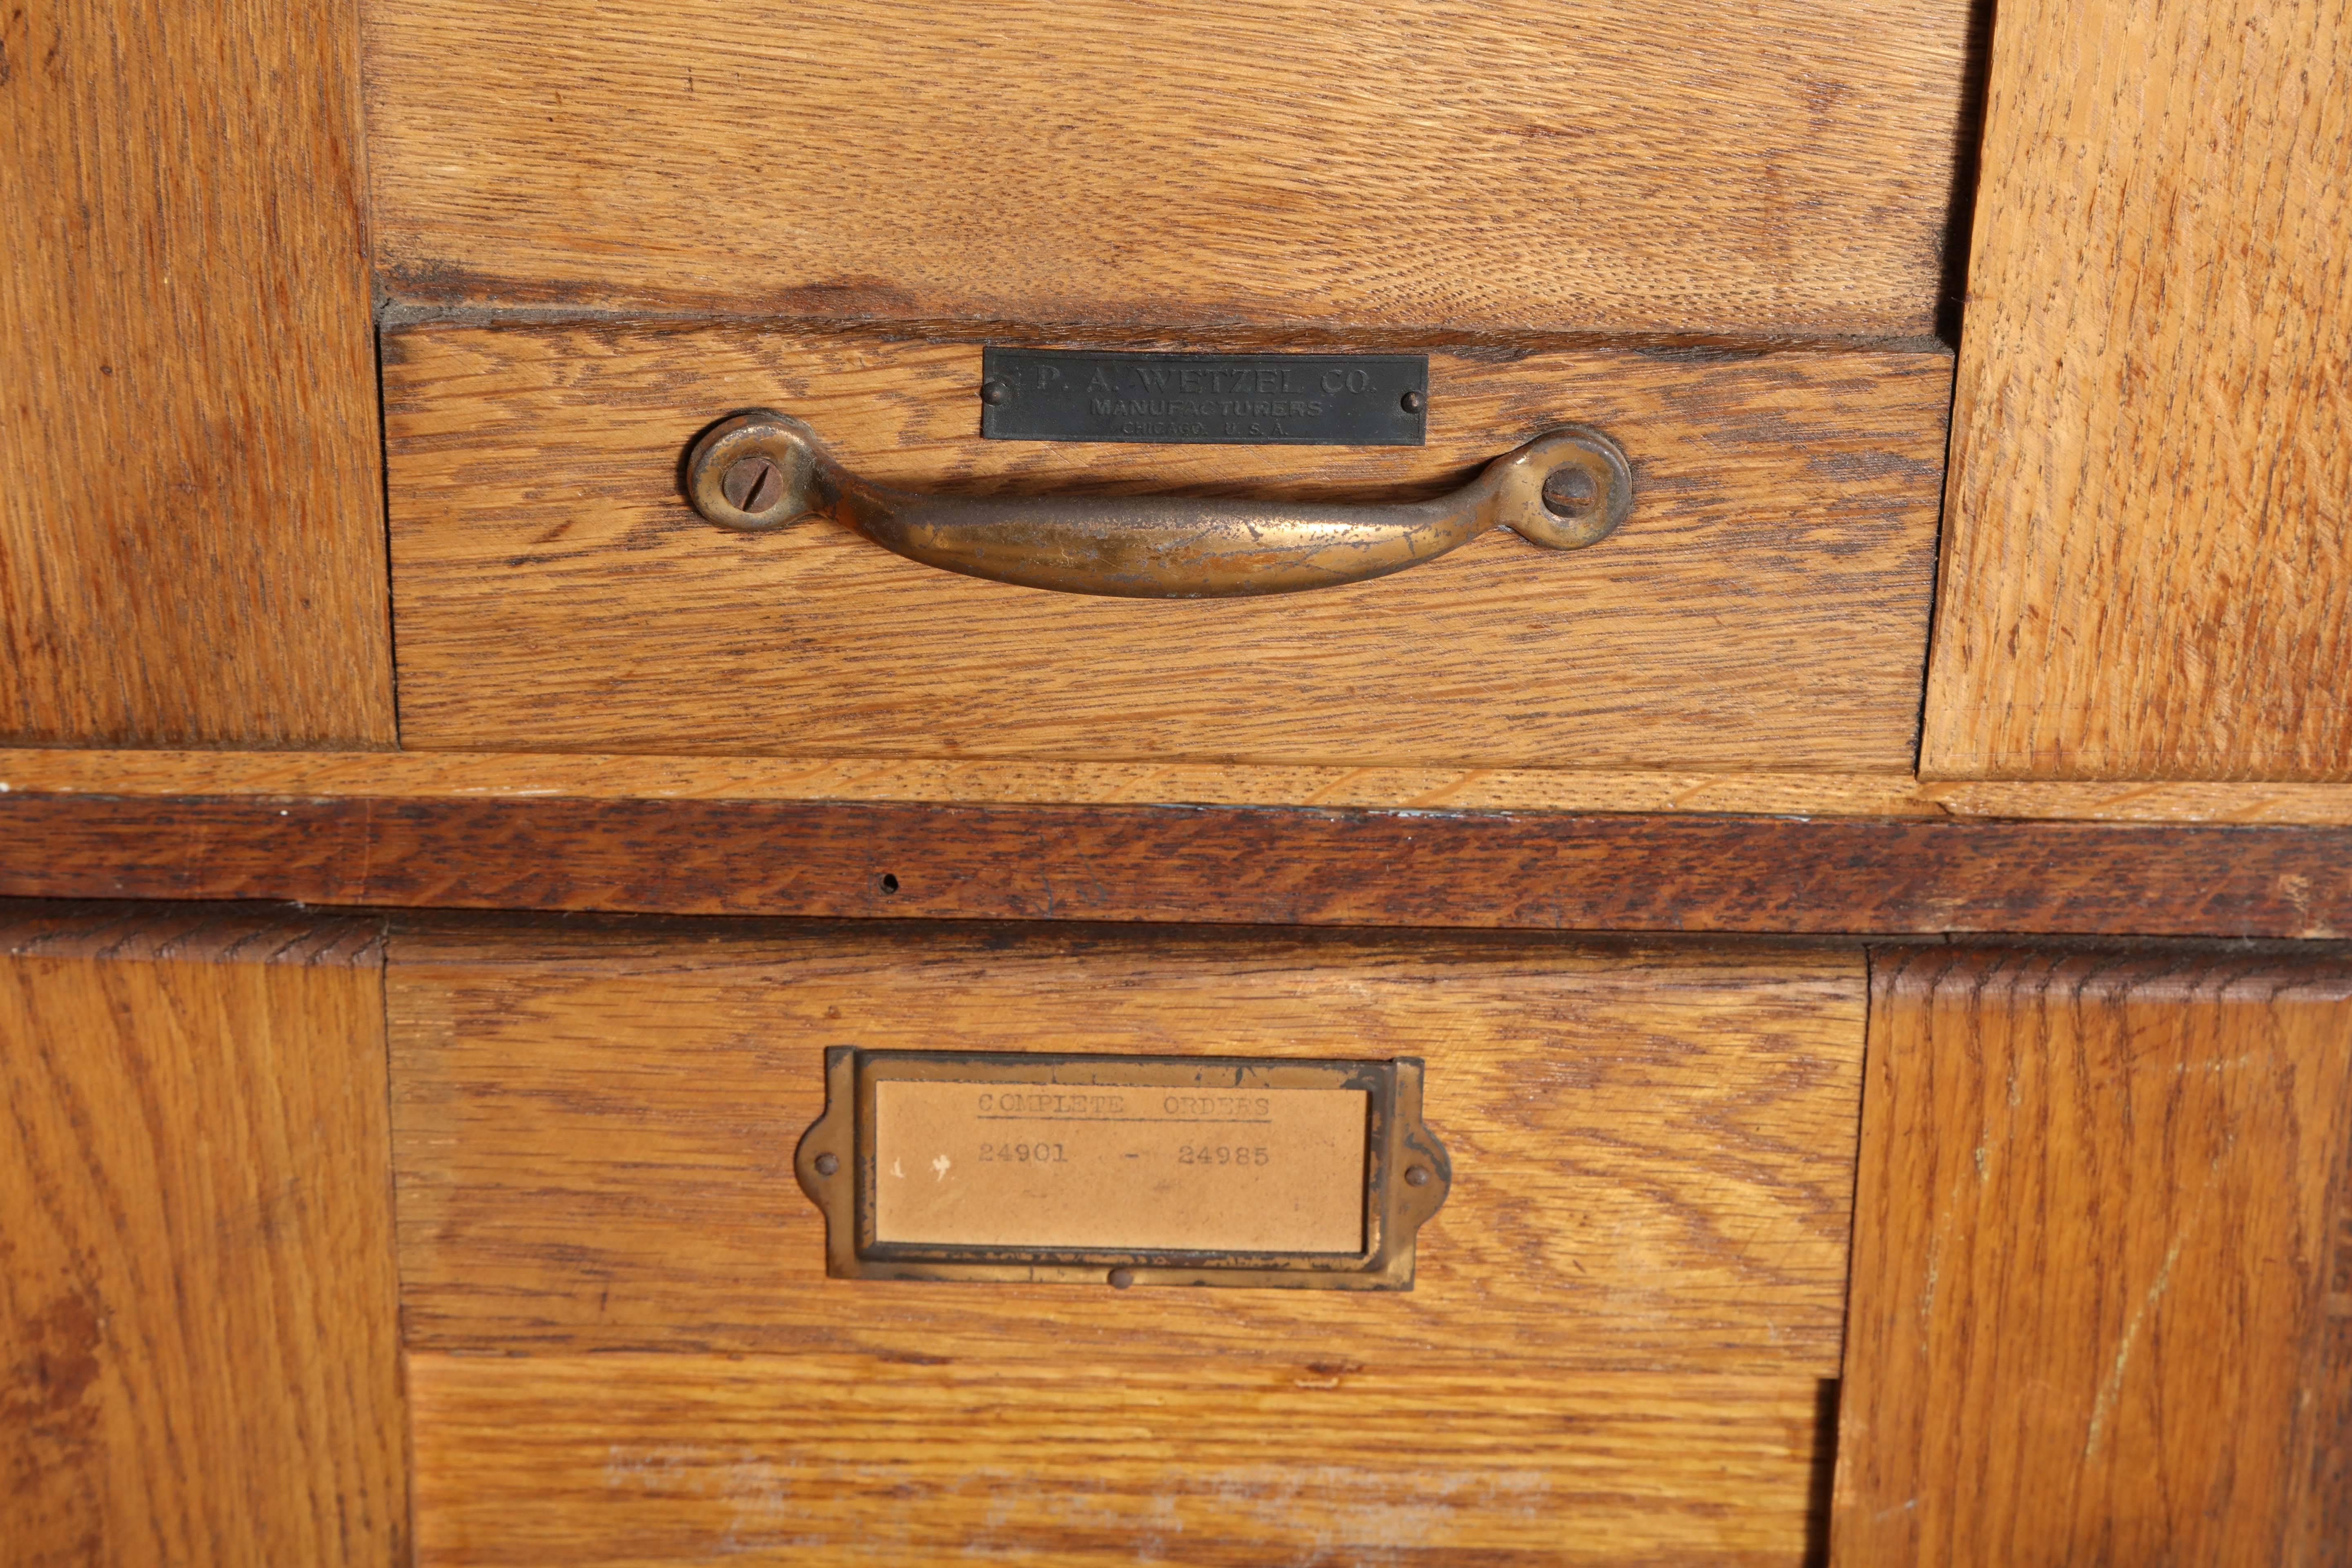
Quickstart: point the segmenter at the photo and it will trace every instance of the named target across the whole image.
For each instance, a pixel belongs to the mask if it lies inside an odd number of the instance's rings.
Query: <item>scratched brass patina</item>
[[[1417,1229],[1443,1203],[1451,1177],[1446,1152],[1420,1121],[1422,1063],[1411,1058],[1360,1061],[863,1051],[840,1047],[827,1052],[828,1110],[803,1139],[795,1158],[800,1183],[827,1218],[828,1272],[837,1277],[1410,1289]]]
[[[1446,496],[1412,502],[1338,503],[1172,498],[961,497],[919,493],[867,483],[832,459],[810,427],[781,412],[755,411],[719,421],[698,440],[688,458],[686,487],[694,508],[711,523],[749,532],[778,530],[812,518],[828,518],[909,559],[971,576],[1063,592],[1142,598],[1213,598],[1295,592],[1378,578],[1436,558],[1499,526],[1540,547],[1570,551],[1599,542],[1624,521],[1633,504],[1632,471],[1623,452],[1603,433],[1576,426],[1556,429],[1489,463],[1476,478]]]

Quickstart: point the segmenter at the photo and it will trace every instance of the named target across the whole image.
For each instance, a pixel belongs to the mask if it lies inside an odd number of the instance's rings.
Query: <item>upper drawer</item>
[[[1136,325],[1354,323],[1450,331],[1561,330],[1922,334],[1932,327],[1964,98],[1965,0],[1457,0],[1368,5],[842,0],[761,11],[710,0],[551,0],[499,7],[467,0],[374,0],[366,8],[369,151],[377,258],[397,295],[480,303],[570,301],[612,308]]]
[[[403,742],[414,747],[1428,765],[1908,771],[1913,755],[1928,623],[1950,361],[1942,351],[1433,350],[1424,447],[1179,446],[983,440],[979,343],[849,331],[527,322],[400,330],[384,340],[394,594]],[[1415,500],[1449,491],[1527,439],[1567,423],[1600,426],[1623,445],[1634,482],[1631,518],[1589,550],[1542,550],[1498,530],[1393,576],[1277,597],[1150,601],[1039,591],[918,565],[828,520],[751,534],[706,523],[680,495],[680,460],[700,427],[730,411],[763,405],[798,416],[857,477],[916,489],[982,496],[1238,497],[1304,501]]]

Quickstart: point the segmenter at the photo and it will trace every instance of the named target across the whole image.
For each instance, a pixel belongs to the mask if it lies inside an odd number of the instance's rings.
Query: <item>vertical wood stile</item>
[[[2352,1269],[2347,1144],[2352,1143],[2352,959],[2332,954],[2049,953],[1934,949],[1882,955],[1874,969],[1832,1542],[1841,1564],[2312,1564],[2341,1561],[2352,1399],[2344,1281]]]
[[[2340,0],[2038,1],[1999,7],[1954,422],[1944,552],[1920,764],[1926,774],[1953,778],[2341,780],[2352,772],[2352,6]]]
[[[381,946],[372,922],[194,911],[114,913],[0,905],[0,1559],[14,1568],[239,1568],[264,1563],[382,1568],[406,1561],[407,1486],[391,1215]]]
[[[362,181],[354,0],[34,0],[0,15],[0,736],[36,744],[387,746],[394,738],[379,425]]]

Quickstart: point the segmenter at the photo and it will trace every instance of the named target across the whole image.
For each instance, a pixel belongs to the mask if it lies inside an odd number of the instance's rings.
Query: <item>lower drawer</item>
[[[1860,955],[1775,946],[1642,947],[1540,940],[886,926],[726,931],[685,925],[663,929],[414,929],[395,938],[389,972],[403,1310],[413,1404],[418,1553],[425,1563],[655,1563],[730,1552],[805,1561],[901,1563],[954,1554],[1012,1562],[1801,1562],[1819,1538],[1840,1347],[1867,984]],[[1422,1231],[1415,1289],[1393,1293],[845,1281],[824,1277],[823,1221],[793,1180],[793,1143],[823,1107],[824,1047],[1423,1058],[1426,1120],[1453,1155],[1449,1202]]]

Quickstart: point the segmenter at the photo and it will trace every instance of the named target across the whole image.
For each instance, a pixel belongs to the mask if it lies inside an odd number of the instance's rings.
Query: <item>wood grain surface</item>
[[[404,1317],[416,1396],[420,1562],[648,1563],[729,1551],[799,1561],[1209,1562],[1800,1562],[1819,1533],[1822,1383],[1838,1363],[1864,996],[1860,957],[1778,946],[1696,952],[1500,940],[911,927],[509,929],[432,920],[396,932],[389,969]],[[1450,1201],[1423,1232],[1410,1293],[918,1284],[825,1279],[823,1221],[791,1177],[792,1148],[822,1108],[825,1046],[1425,1058],[1428,1120],[1454,1162]]]
[[[0,1557],[15,1568],[280,1563],[381,1565],[405,1560],[408,1512],[387,1151],[381,949],[373,922],[227,911],[89,910],[0,904]]]
[[[2335,1563],[2352,1537],[2352,957],[2329,955],[1918,952],[1877,957],[1833,1536],[1836,1561],[1852,1564]]]
[[[2344,784],[1925,781],[1888,774],[1642,773],[1419,768],[1266,767],[1174,763],[1088,763],[822,756],[681,757],[584,753],[118,752],[0,749],[0,794],[246,797],[690,799],[751,801],[900,801],[950,804],[1280,805],[1462,811],[1583,812],[2352,826],[2352,787]]]
[[[1028,1564],[1173,1563],[1282,1568],[1323,1564],[1533,1565],[1569,1563],[1788,1565],[1807,1562],[1816,1393],[1787,1379],[1618,1373],[1562,1382],[1499,1361],[1478,1372],[1433,1375],[1335,1351],[1310,1367],[1111,1361],[1030,1341],[992,1359],[641,1356],[481,1358],[422,1353],[409,1363],[417,1412],[418,1563],[599,1568],[687,1562],[900,1564],[969,1560]]]
[[[0,796],[0,896],[283,900],[329,904],[740,914],[1871,934],[2012,932],[2322,938],[2352,933],[2352,833],[2344,828],[2155,823],[1117,805],[969,806],[918,801],[530,798],[125,797],[12,793]]]
[[[750,14],[715,0],[547,0],[488,9],[459,0],[385,0],[366,8],[370,142],[382,261],[399,295],[488,303],[579,301],[613,309],[1162,325],[1344,322],[1505,331],[1540,327],[1925,335],[1932,322],[1960,121],[1967,7],[1954,0],[1776,0],[1735,9],[1677,0],[1440,0],[1329,9],[1299,0],[1257,5],[835,0]]]
[[[1957,405],[1943,582],[1921,766],[1935,776],[2121,778],[2352,778],[2352,13],[2338,0],[2205,0],[2162,5],[2098,1],[2003,7],[1999,18]]]
[[[1432,354],[1429,446],[1420,448],[1151,447],[982,441],[977,435],[980,346],[753,328],[439,327],[393,332],[384,341],[403,735],[412,747],[1405,764],[1910,772],[1927,628],[1950,360],[1940,352],[1562,352]],[[1174,602],[1108,600],[980,582],[909,563],[829,522],[751,536],[705,524],[679,496],[680,455],[709,420],[758,404],[805,417],[849,468],[882,481],[980,493],[1145,492],[1373,497],[1440,493],[1548,427],[1580,421],[1612,431],[1633,457],[1638,494],[1632,521],[1590,551],[1546,552],[1500,532],[1393,579],[1272,599]]]
[[[362,230],[356,19],[350,0],[34,0],[0,19],[0,734],[22,742],[388,746],[394,733],[367,239]]]
[[[412,1347],[860,1352],[979,1358],[1031,1341],[1198,1361],[1311,1362],[1329,1355],[1473,1371],[1504,1356],[1522,1369],[1785,1372],[1801,1390],[1837,1370],[1864,1002],[1860,956],[1782,949],[1591,948],[1547,940],[892,924],[837,927],[514,931],[428,925],[395,935],[389,974],[405,1331]],[[1169,1289],[1140,1296],[1100,1288],[827,1280],[823,1218],[791,1176],[793,1146],[824,1110],[824,1050],[841,1043],[879,1048],[1425,1058],[1424,1119],[1452,1154],[1453,1194],[1421,1233],[1415,1289],[1372,1301],[1354,1292]]]

